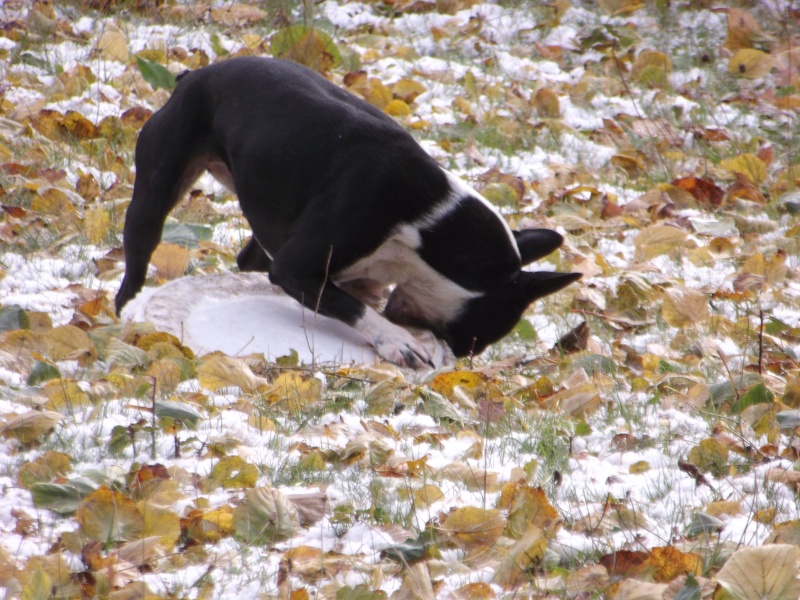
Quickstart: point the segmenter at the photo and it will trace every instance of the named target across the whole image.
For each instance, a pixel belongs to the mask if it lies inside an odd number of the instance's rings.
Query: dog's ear
[[[565,239],[558,233],[549,229],[527,229],[513,232],[521,257],[521,261],[522,265],[526,265],[547,255],[559,248]]]
[[[570,273],[539,271],[535,272],[527,272],[523,271],[520,276],[519,283],[519,299],[525,307],[538,299],[556,292],[581,278],[582,273]]]
[[[435,334],[447,341],[455,355],[459,357],[481,352],[490,344],[498,340],[510,332],[517,323],[529,305],[540,298],[560,290],[581,277],[581,273],[539,272],[528,272],[522,271],[512,281],[468,301],[456,318],[446,323],[441,331]]]

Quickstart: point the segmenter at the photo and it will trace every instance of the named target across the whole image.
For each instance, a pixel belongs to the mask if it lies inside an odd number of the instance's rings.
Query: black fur
[[[477,296],[461,304],[452,314],[434,315],[413,297],[413,285],[398,283],[385,315],[396,322],[424,326],[449,343],[457,356],[479,350],[508,333],[532,299],[556,291],[578,278],[577,274],[529,274],[521,271],[521,266],[554,250],[563,242],[559,234],[546,230],[517,231],[512,237],[498,215],[467,188],[456,190],[449,175],[388,115],[303,66],[287,61],[251,57],[232,59],[182,75],[170,100],[143,126],[136,149],[136,181],[124,228],[126,273],[116,299],[117,312],[143,287],[150,258],[158,243],[167,214],[206,168],[235,191],[254,235],[236,260],[242,270],[269,271],[271,280],[308,307],[361,329],[378,324],[381,334],[362,331],[386,358],[413,366],[431,362],[427,352],[404,332],[371,316],[362,300],[335,283],[338,275],[375,252],[396,235],[400,226],[418,227],[420,246],[410,249],[441,276]]]

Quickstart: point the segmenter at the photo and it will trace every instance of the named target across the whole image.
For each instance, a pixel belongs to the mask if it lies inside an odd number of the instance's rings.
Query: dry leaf
[[[95,50],[102,58],[127,63],[129,58],[128,41],[124,33],[117,29],[110,29],[103,32],[98,39],[95,46]]]
[[[686,231],[675,227],[664,225],[654,225],[643,230],[638,234],[634,240],[635,252],[635,258],[637,262],[646,262],[657,256],[674,252],[682,247],[687,235]]]
[[[140,538],[144,529],[144,520],[134,501],[120,493],[103,486],[87,496],[79,505],[76,516],[76,521],[80,524],[82,533],[91,539],[106,543],[111,543],[119,541],[128,541]]]
[[[452,511],[441,525],[455,544],[468,552],[480,551],[494,544],[502,533],[506,525],[506,519],[498,510],[477,508],[469,506]]]
[[[239,387],[244,393],[255,394],[268,388],[269,384],[268,380],[255,376],[244,361],[220,355],[211,355],[198,367],[197,374],[198,380],[202,386],[210,391],[216,392],[224,388]]]
[[[243,499],[233,512],[234,525],[237,533],[248,543],[257,544],[266,543],[270,544],[291,538],[300,528],[299,516],[296,509],[277,489],[270,487],[262,487],[245,490]]]
[[[729,50],[734,51],[767,45],[774,41],[771,35],[766,34],[751,14],[744,10],[732,7],[728,9],[728,29],[725,45]]]
[[[775,64],[774,58],[770,55],[759,50],[751,49],[743,49],[737,51],[733,57],[729,60],[728,71],[733,74],[736,74],[749,79],[754,79],[763,77],[769,73]]]
[[[173,280],[183,276],[189,266],[190,256],[188,248],[170,243],[160,243],[151,257],[151,263],[157,268],[157,276],[162,279]]]
[[[706,295],[689,288],[673,287],[665,290],[662,309],[662,316],[669,325],[679,328],[684,328],[705,322],[711,316]]]
[[[703,569],[703,558],[699,554],[693,553],[685,553],[672,546],[653,548],[650,553],[649,561],[654,570],[653,577],[656,582],[667,583],[671,581],[680,575],[686,574],[699,575]]]
[[[61,422],[62,418],[61,414],[53,411],[30,411],[10,417],[6,423],[0,425],[0,436],[7,438],[13,438],[25,445],[41,441]]]
[[[309,405],[319,401],[322,393],[322,382],[315,377],[305,377],[295,372],[285,372],[277,377],[270,388],[262,391],[266,399],[271,403],[280,403],[292,413],[297,413]]]
[[[533,568],[542,565],[547,547],[547,540],[542,531],[535,526],[531,526],[525,533],[507,552],[501,559],[500,563],[496,569],[493,582],[507,589],[515,588],[524,580],[526,572]]]
[[[800,597],[800,548],[794,545],[775,544],[759,547],[740,548],[731,556],[717,575],[717,579],[727,598],[742,600],[757,598],[764,600],[781,600]]]

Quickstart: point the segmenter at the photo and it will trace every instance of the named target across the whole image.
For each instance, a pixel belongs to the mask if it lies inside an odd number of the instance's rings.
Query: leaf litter
[[[797,42],[797,10],[779,1],[721,9],[703,3],[559,2],[541,6],[468,0],[360,2],[328,1],[309,6],[233,3],[5,3],[0,48],[5,80],[0,101],[0,450],[1,472],[0,584],[8,597],[91,597],[109,593],[183,597],[476,597],[608,595],[612,597],[797,597],[797,503],[800,324],[797,117],[800,106]],[[533,307],[512,336],[476,358],[426,376],[383,364],[300,364],[297,352],[272,360],[260,354],[197,356],[175,336],[116,321],[110,301],[121,279],[120,232],[133,181],[132,158],[137,131],[167,98],[173,75],[234,54],[278,54],[305,63],[399,119],[434,157],[496,202],[513,227],[558,227],[568,242],[544,263],[585,273],[582,283]],[[148,283],[231,270],[236,249],[250,235],[231,195],[204,177],[172,218]]]

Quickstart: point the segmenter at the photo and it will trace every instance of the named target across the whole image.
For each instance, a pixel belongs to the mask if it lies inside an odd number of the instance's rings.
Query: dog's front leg
[[[331,267],[336,263],[329,248],[324,259],[320,259],[321,253],[315,250],[314,245],[304,240],[304,243],[286,243],[274,257],[270,272],[270,280],[308,308],[328,317],[335,318],[349,325],[359,332],[381,357],[395,364],[416,368],[434,365],[431,352],[407,330],[388,321],[373,309],[340,288],[330,280]]]

